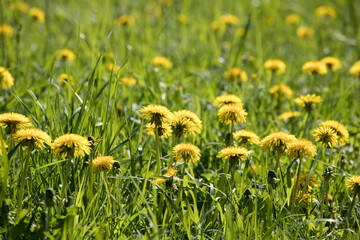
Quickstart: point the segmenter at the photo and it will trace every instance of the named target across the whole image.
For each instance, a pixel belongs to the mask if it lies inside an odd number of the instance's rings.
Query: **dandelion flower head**
[[[241,144],[247,144],[251,145],[255,144],[256,145],[260,144],[260,138],[258,135],[251,131],[245,130],[241,129],[243,130],[239,130],[233,133],[234,139],[238,141],[240,145]]]
[[[337,17],[337,13],[336,13],[335,9],[329,6],[319,6],[315,11],[316,16],[322,18],[322,17],[335,18]]]
[[[0,39],[4,38],[8,38],[12,36],[13,36],[14,31],[13,27],[7,24],[4,24],[0,25]]]
[[[229,26],[232,25],[236,25],[239,21],[239,20],[235,15],[229,14],[225,14],[220,17],[220,22],[224,24]]]
[[[305,139],[297,139],[287,144],[287,148],[285,151],[285,152],[290,159],[294,159],[311,158],[315,156],[316,156],[316,146],[312,143],[309,141]]]
[[[41,9],[33,7],[29,11],[29,16],[33,18],[35,20],[41,23],[43,23],[45,20],[45,15],[43,11]]]
[[[246,82],[248,79],[246,72],[242,70],[239,68],[235,67],[228,70],[224,73],[224,77],[227,79],[239,82]]]
[[[231,165],[233,165],[238,163],[241,161],[246,161],[249,155],[249,151],[245,148],[237,146],[230,146],[221,150],[217,155],[218,158],[228,159]]]
[[[131,77],[122,77],[120,83],[122,85],[126,86],[131,87],[135,85],[136,85],[137,82],[135,78]]]
[[[298,14],[292,13],[294,14],[290,14],[285,18],[285,22],[288,24],[295,24],[300,22],[300,16]]]
[[[277,84],[279,85],[274,85],[269,91],[270,94],[277,99],[281,98],[282,94],[284,94],[287,98],[291,98],[293,95],[293,90],[292,92],[291,88],[284,84]]]
[[[172,153],[173,156],[176,161],[181,162],[191,162],[195,163],[200,161],[200,149],[191,143],[180,143],[173,148]]]
[[[327,73],[327,66],[324,62],[320,61],[308,61],[310,62],[306,62],[302,67],[302,72],[307,73],[310,75],[323,75]]]
[[[247,113],[241,106],[233,104],[228,104],[230,105],[225,105],[221,107],[218,111],[218,114],[220,122],[222,122],[228,125],[231,123],[235,124],[238,123],[245,123],[246,121],[246,116],[248,115]]]
[[[68,75],[69,74],[63,73],[59,75],[58,80],[61,86],[63,86],[67,83],[68,83],[73,86],[74,85],[74,81],[73,77]]]
[[[10,5],[10,9],[13,10],[17,10],[15,11],[21,12],[23,13],[28,11],[29,7],[29,5],[28,4],[24,2],[19,1],[17,2],[16,2]]]
[[[306,94],[308,95],[303,95],[295,99],[294,102],[298,105],[303,107],[308,111],[312,110],[318,103],[322,102],[322,98],[319,96],[314,95],[316,94],[309,95],[311,94]]]
[[[173,65],[171,61],[167,58],[163,56],[156,56],[158,57],[154,57],[151,61],[151,64],[155,67],[162,67],[168,69],[172,68]]]
[[[321,60],[321,62],[325,64],[329,71],[330,70],[334,72],[340,69],[341,69],[342,66],[340,60],[338,58],[332,57],[328,56],[330,57],[326,57]]]
[[[360,192],[360,175],[354,175],[348,179],[346,185],[354,194],[359,194]]]
[[[279,132],[275,132],[271,133],[267,136],[261,140],[260,145],[263,151],[269,150],[272,151],[276,151],[283,152],[286,146],[287,145],[291,142],[296,140],[296,137],[293,135],[280,131]]]
[[[167,138],[171,136],[172,134],[172,129],[171,125],[165,122],[163,122],[161,126],[160,124],[158,127],[158,133],[160,137]],[[153,123],[148,123],[146,126],[146,132],[151,135],[154,135],[155,137],[155,124]]]
[[[53,152],[57,155],[59,155],[64,158],[69,157],[84,157],[86,153],[88,155],[89,155],[91,151],[90,143],[87,138],[76,134],[65,134],[61,136],[54,140],[52,147],[53,147]]]
[[[355,76],[360,77],[360,60],[359,60],[356,62],[350,67],[349,72],[350,74]]]
[[[134,18],[128,15],[123,15],[119,17],[114,21],[114,22],[116,26],[126,26],[133,25],[134,23]]]
[[[74,60],[75,59],[75,55],[73,51],[69,49],[64,49],[57,51],[56,56],[56,58],[59,60],[70,62]]]
[[[92,165],[93,171],[98,173],[102,171],[109,171],[113,169],[113,164],[114,166],[115,161],[112,156],[98,156],[98,157],[94,159]],[[88,164],[90,163],[88,162],[87,162]]]
[[[315,176],[311,175],[307,185],[307,189],[304,190],[307,192],[312,192],[314,188],[319,186],[319,183]],[[299,186],[298,190],[301,192],[305,185],[309,174],[305,174],[301,173],[299,176],[298,182]],[[294,178],[296,177],[292,178],[292,183],[295,184],[296,178]]]
[[[290,112],[285,112],[280,115],[279,118],[280,119],[284,121],[290,121],[301,115],[301,113],[297,111],[294,111]]]
[[[271,60],[267,60],[264,64],[264,67],[267,71],[268,74],[280,74],[284,73],[286,69],[286,65],[282,60],[276,59],[269,59]]]
[[[329,127],[333,129],[337,135],[338,137],[338,143],[341,144],[346,144],[349,140],[349,133],[347,129],[346,129],[344,125],[336,121],[332,120],[327,120],[329,121],[325,121],[319,124],[322,126]]]
[[[304,39],[308,39],[312,38],[314,34],[314,30],[312,28],[308,27],[300,26],[302,27],[297,28],[296,32],[299,37]]]
[[[242,102],[240,98],[235,95],[231,94],[224,94],[219,96],[215,99],[214,104],[215,106],[232,105],[237,105],[242,106]]]
[[[187,16],[184,14],[179,14],[177,17],[178,22],[183,24],[187,22]]]
[[[172,180],[172,178],[176,177],[177,172],[179,171],[172,167],[171,166],[163,176],[167,178],[159,178],[151,182],[156,184],[171,182]]]
[[[14,79],[9,71],[5,69],[6,68],[0,66],[0,87],[3,89],[9,89],[10,87],[14,85]]]
[[[338,139],[338,137],[334,129],[330,127],[321,125],[313,131],[313,136],[316,142],[318,142],[328,147],[332,147],[336,145],[337,145]]]
[[[31,126],[30,119],[25,116],[21,114],[11,112],[9,113],[0,114],[0,126],[5,126],[5,130],[7,134],[12,134],[16,132],[16,130]]]
[[[27,146],[32,149],[37,148],[37,149],[41,149],[45,147],[45,143],[47,145],[51,145],[51,141],[52,141],[51,137],[46,133],[38,129],[34,128],[25,128],[18,130],[13,136],[14,140],[15,139],[16,143],[22,146]]]
[[[150,120],[150,123],[154,123],[158,125],[161,125],[163,122],[170,121],[172,114],[169,109],[164,106],[156,104],[152,104],[144,107],[140,110],[140,112],[144,118]]]

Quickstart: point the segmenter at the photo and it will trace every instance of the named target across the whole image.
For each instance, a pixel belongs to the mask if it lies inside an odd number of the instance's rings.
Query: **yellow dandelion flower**
[[[172,153],[173,156],[176,161],[181,162],[191,162],[195,163],[200,161],[200,149],[191,143],[180,143],[173,148]]]
[[[334,129],[331,128],[327,126],[320,126],[314,130],[313,136],[316,142],[318,142],[325,145],[325,146],[332,147],[336,145],[337,145],[338,139],[338,137]]]
[[[268,150],[273,151],[278,151],[282,152],[289,143],[296,140],[296,137],[293,135],[280,131],[281,132],[274,132],[270,134],[261,140],[260,145],[262,150],[264,151]]]
[[[300,16],[297,14],[294,13],[289,15],[285,18],[285,22],[288,24],[295,24],[300,22]]]
[[[116,26],[126,26],[133,25],[134,23],[134,18],[128,15],[123,15],[119,17],[114,21],[114,22]]]
[[[211,30],[215,31],[224,29],[226,26],[223,22],[219,21],[213,21],[210,26],[211,26]]]
[[[172,114],[169,109],[161,105],[153,104],[149,105],[148,105],[142,108],[140,111],[143,117],[151,121],[150,122],[150,123],[154,123],[160,126],[163,123],[167,121],[170,121]]]
[[[189,136],[195,136],[195,132],[196,133],[200,134],[202,129],[202,122],[196,114],[190,111],[186,110],[182,110],[174,112],[170,121],[173,131],[176,137],[186,136],[188,132]]]
[[[354,175],[348,179],[346,185],[354,194],[358,195],[360,192],[360,175]]]
[[[69,49],[65,49],[57,51],[56,56],[57,59],[60,60],[70,62],[74,60],[75,58],[75,56],[74,52]]]
[[[337,135],[338,137],[338,143],[342,145],[342,144],[346,144],[349,140],[349,133],[347,129],[346,129],[344,125],[336,121],[332,120],[327,120],[329,121],[325,121],[319,124],[322,126],[329,127],[333,129]]]
[[[7,24],[4,24],[0,25],[0,39],[4,38],[8,38],[12,36],[13,36],[14,31],[13,27]]]
[[[113,169],[113,164],[114,166],[115,161],[112,156],[99,156],[93,160],[93,166],[92,164],[93,171],[98,173],[102,171],[109,171]],[[89,165],[89,161],[85,163],[88,163]]]
[[[177,172],[179,171],[172,167],[171,166],[163,176],[167,178],[159,178],[151,182],[155,184],[166,183],[171,182],[170,187],[172,184],[173,178],[176,177]]]
[[[19,12],[23,12],[23,13],[28,11],[29,7],[29,5],[27,3],[23,2],[17,2],[12,4],[11,3],[10,8],[11,10],[15,10]]]
[[[314,33],[314,30],[312,28],[308,27],[306,27],[302,26],[302,27],[297,28],[297,31],[296,32],[298,36],[305,39],[309,39],[313,37]]]
[[[106,65],[106,69],[110,72],[116,72],[120,70],[121,68],[121,67],[113,63],[107,63]]]
[[[69,157],[84,157],[86,153],[88,155],[89,155],[91,151],[90,143],[87,138],[76,134],[65,134],[61,136],[54,140],[52,147],[53,147],[53,152],[57,155],[59,155],[64,158]]]
[[[319,186],[319,183],[317,179],[312,174],[308,182],[307,189],[306,187],[305,191],[310,193],[314,188]],[[301,192],[305,185],[309,174],[305,174],[301,173],[299,176],[298,183],[298,190],[301,194]],[[294,178],[296,177],[292,178],[292,183],[295,184],[296,178]]]
[[[172,129],[171,125],[165,122],[163,122],[161,126],[159,124],[158,129],[158,133],[160,137],[167,138],[171,136],[172,134]],[[151,135],[155,135],[155,124],[153,123],[148,123],[146,126],[146,132]]]
[[[109,60],[114,60],[115,58],[114,54],[111,52],[105,52],[105,54],[104,52],[102,56],[103,62],[105,62]],[[99,55],[100,57],[100,52]]]
[[[6,68],[0,66],[0,87],[3,89],[9,89],[10,87],[14,85],[14,79],[9,71],[5,69]]]
[[[322,98],[319,96],[314,95],[316,94],[309,95],[311,94],[306,94],[308,95],[303,95],[295,99],[294,102],[298,105],[304,107],[306,111],[309,111],[313,109],[318,103],[322,102]]]
[[[163,56],[156,56],[158,57],[154,57],[151,61],[151,64],[155,67],[162,67],[168,69],[172,68],[173,65],[171,61],[167,58]]]
[[[134,86],[134,84],[135,86],[137,82],[135,78],[131,77],[122,77],[120,83],[120,85],[124,85],[130,87]]]
[[[290,159],[294,159],[311,158],[317,155],[316,150],[316,146],[312,143],[309,141],[305,139],[297,139],[293,141],[288,143],[285,152]]]
[[[246,82],[248,79],[246,72],[241,70],[240,68],[235,67],[230,69],[224,73],[224,77],[227,79],[240,82]]]
[[[0,144],[0,156],[4,155],[3,154],[2,150],[4,149],[2,149],[3,147],[6,148],[9,146],[4,142],[6,141],[1,141]]]
[[[299,198],[301,197],[301,192],[298,192],[295,199],[295,204],[301,209],[307,209],[309,205],[309,204],[313,203],[317,202],[311,193],[304,193],[302,197],[303,198]]]
[[[187,22],[187,16],[184,14],[180,14],[177,16],[177,20],[181,23],[183,24]]]
[[[349,72],[352,75],[356,75],[354,76],[360,77],[360,60],[359,60],[356,62],[350,67]]]
[[[326,57],[321,60],[321,62],[325,64],[328,70],[330,70],[334,72],[340,69],[341,69],[342,66],[340,60],[338,58],[332,57],[328,56],[330,57]]]
[[[225,94],[220,96],[219,96],[215,99],[214,104],[215,106],[232,105],[237,105],[242,106],[243,103],[242,102],[240,98],[235,95],[231,94]]]
[[[304,73],[308,73],[310,75],[323,75],[327,73],[327,65],[324,63],[320,61],[310,61],[308,62],[307,62],[302,66],[302,70]]]
[[[271,60],[267,60],[264,64],[264,67],[267,71],[268,74],[282,74],[284,73],[286,69],[286,65],[282,60],[276,59],[269,59]]]
[[[225,105],[221,107],[218,111],[218,114],[220,122],[223,122],[228,125],[229,124],[231,123],[236,124],[237,122],[241,123],[245,123],[246,121],[247,112],[241,107],[241,106],[233,104],[228,104],[230,105]]]
[[[237,28],[235,32],[236,37],[237,36],[241,36],[240,37],[244,36],[246,32],[245,28]]]
[[[11,134],[15,133],[18,129],[21,129],[26,127],[30,127],[31,125],[29,118],[21,114],[11,112],[9,113],[0,114],[0,126],[5,126],[5,130],[7,134]]]
[[[68,75],[69,74],[63,73],[59,75],[58,80],[61,86],[63,86],[67,83],[68,83],[73,86],[74,85],[74,81],[73,77]]]
[[[239,20],[235,15],[229,14],[224,14],[226,15],[222,15],[219,20],[224,24],[229,26],[232,25],[236,25],[239,21]]]
[[[29,10],[29,16],[33,18],[35,20],[41,23],[43,23],[45,20],[45,15],[43,11],[41,9],[37,8],[34,7]]]
[[[239,130],[233,133],[233,135],[235,140],[238,140],[239,144],[247,144],[251,145],[256,144],[256,145],[260,144],[260,138],[258,135],[251,131],[245,130]]]
[[[291,88],[284,84],[277,84],[279,85],[274,85],[269,91],[269,92],[272,96],[273,97],[277,99],[281,98],[282,94],[284,94],[287,98],[291,98],[293,95],[293,90],[292,92]]]
[[[331,18],[335,18],[337,17],[337,13],[336,13],[335,9],[329,6],[319,6],[315,11],[316,16],[320,18],[324,17]]]
[[[35,148],[41,149],[45,147],[45,143],[47,145],[51,145],[51,141],[52,141],[51,137],[46,133],[38,129],[34,128],[25,128],[18,130],[13,136],[14,140],[15,139],[16,143],[22,146],[27,146],[32,149]]]
[[[228,159],[231,166],[232,166],[240,162],[241,161],[246,161],[249,155],[249,151],[245,148],[237,146],[230,146],[221,150],[217,155],[218,158],[221,158]]]
[[[290,112],[286,112],[282,113],[279,117],[279,119],[286,121],[290,121],[301,115],[301,113],[297,111],[294,111]]]

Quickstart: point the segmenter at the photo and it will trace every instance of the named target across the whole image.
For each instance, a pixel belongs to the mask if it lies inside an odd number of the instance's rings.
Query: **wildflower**
[[[74,60],[75,58],[75,54],[69,49],[65,49],[57,51],[56,58],[59,60],[70,62]]]
[[[336,13],[335,9],[329,6],[320,6],[316,9],[315,13],[317,17],[322,18],[322,17],[335,18],[337,17],[337,13]]]
[[[279,119],[286,121],[290,121],[297,117],[301,115],[301,113],[297,111],[292,111],[294,112],[286,112],[282,113],[279,117]]]
[[[134,22],[134,21],[133,17],[132,17],[128,15],[123,15],[119,17],[114,21],[114,22],[116,26],[120,26],[120,25],[124,26],[128,26],[133,24]]]
[[[334,72],[342,68],[341,63],[339,59],[334,57],[326,57],[322,59],[321,62],[325,64],[328,70],[330,70]]]
[[[184,14],[180,14],[177,16],[177,20],[181,23],[183,24],[187,22],[187,16]]]
[[[73,77],[68,75],[69,74],[63,73],[59,75],[58,80],[61,86],[63,86],[67,83],[68,83],[73,86],[74,85],[74,81]]]
[[[7,134],[12,134],[16,132],[16,130],[31,126],[30,119],[25,116],[21,114],[11,112],[9,113],[0,114],[0,126],[5,126],[5,130]]]
[[[200,161],[200,149],[191,143],[180,143],[173,148],[172,153],[175,160],[179,162],[188,162],[193,161],[191,162],[195,163]]]
[[[325,146],[332,147],[336,145],[338,141],[338,137],[334,129],[331,128],[327,126],[322,126],[322,125],[320,126],[314,130],[313,136],[316,142],[318,142],[325,145]]]
[[[238,28],[237,30],[236,28],[235,34],[236,36],[240,36],[243,37],[245,35],[246,31],[244,28]]]
[[[12,28],[11,26],[7,24],[3,24],[1,25],[0,26],[0,39],[4,38],[8,38],[12,36],[14,32],[13,26]]]
[[[93,160],[92,165],[93,171],[98,173],[102,171],[108,171],[112,170],[113,166],[115,162],[115,161],[112,156],[99,156]],[[88,162],[87,162],[88,164],[90,163]]]
[[[298,191],[297,195],[296,193],[295,204],[301,209],[307,209],[309,205],[309,204],[313,203],[317,202],[316,201],[312,194],[307,192],[303,194],[302,198],[300,198],[301,196],[301,192]]]
[[[287,98],[291,98],[293,95],[293,90],[292,92],[291,88],[284,84],[280,84],[278,85],[274,85],[269,91],[270,94],[277,99],[279,99],[283,93],[284,94]]]
[[[222,158],[230,160],[229,161],[231,166],[240,162],[241,161],[246,161],[249,155],[249,151],[245,148],[236,146],[230,146],[221,150],[217,155],[218,158]]]
[[[157,184],[163,183],[166,183],[167,186],[172,186],[172,182],[174,177],[176,177],[177,172],[179,171],[172,167],[171,166],[163,176],[167,178],[159,178],[151,182]]]
[[[308,95],[303,95],[295,99],[294,102],[298,105],[302,106],[308,111],[312,110],[316,105],[318,103],[322,102],[322,98],[319,96],[314,95],[316,94],[309,95],[311,94],[306,94]]]
[[[299,27],[296,32],[299,37],[306,39],[312,38],[314,34],[314,30],[312,28],[306,27]]]
[[[34,7],[29,10],[29,14],[31,18],[32,17],[35,20],[41,23],[43,23],[45,19],[45,15],[43,11],[41,9],[37,8]]]
[[[27,11],[28,11],[29,7],[29,5],[27,3],[18,1],[18,2],[11,4],[10,7],[11,10],[15,10],[19,12],[23,12],[23,13]]]
[[[297,139],[287,144],[287,148],[285,151],[285,152],[290,159],[295,159],[310,158],[316,156],[316,146],[309,141],[305,139]]]
[[[284,62],[278,59],[269,59],[271,60],[267,60],[264,64],[265,69],[266,69],[268,74],[281,74],[285,72],[286,66]]]
[[[305,73],[307,73],[310,75],[323,75],[327,73],[327,65],[324,63],[320,61],[308,61],[310,62],[306,62],[302,67],[302,71]]]
[[[6,68],[0,66],[0,87],[3,89],[9,89],[10,87],[14,85],[14,79],[9,71],[5,69]]]
[[[360,77],[360,60],[359,60],[356,62],[350,67],[349,72],[352,75],[356,75],[354,76]]]
[[[61,136],[54,140],[52,147],[53,147],[53,152],[57,155],[59,155],[64,158],[67,157],[84,157],[86,153],[87,155],[91,153],[90,143],[87,138],[76,134],[65,134]]]
[[[174,112],[174,113],[171,118],[170,122],[174,133],[176,137],[186,136],[188,132],[189,136],[194,136],[196,132],[197,133],[201,133],[202,127],[202,123],[201,121],[196,114],[190,111],[186,110],[179,110],[181,111]]]
[[[285,20],[286,23],[289,24],[295,24],[300,22],[300,16],[297,14],[293,13],[293,14],[288,15]]]
[[[211,24],[211,29],[214,31],[225,29],[223,28],[226,26],[223,22],[219,21],[213,21]]]
[[[163,56],[156,56],[158,57],[154,57],[151,61],[151,64],[155,67],[162,67],[168,69],[172,68],[173,65],[171,61],[167,58]]]
[[[13,137],[16,141],[16,143],[22,146],[28,146],[30,149],[37,148],[41,149],[45,147],[45,143],[47,145],[51,145],[51,137],[46,133],[38,129],[34,128],[25,128],[17,131],[13,136]]]
[[[106,65],[106,69],[110,72],[114,72],[114,71],[116,72],[120,70],[121,68],[121,67],[113,63],[109,63],[107,64]]]
[[[239,144],[249,144],[251,145],[256,144],[256,145],[260,144],[260,140],[259,136],[254,133],[254,132],[246,130],[239,130],[233,133],[233,135],[235,140],[238,140]]]
[[[115,58],[113,53],[111,52],[105,52],[105,54],[104,52],[102,56],[103,62],[105,62],[109,60],[114,60],[114,58]],[[100,54],[99,55],[100,57]]]
[[[304,190],[309,193],[314,189],[314,188],[319,186],[319,183],[317,179],[312,175],[311,175],[307,185],[307,188]],[[299,188],[297,189],[301,192],[305,185],[309,174],[301,174],[299,175],[298,184]],[[293,184],[295,184],[295,178],[293,178],[292,181]]]
[[[136,86],[136,79],[132,77],[122,77],[121,80],[120,84],[123,85],[130,87],[134,86],[135,84]]]
[[[347,180],[346,186],[356,195],[358,195],[360,192],[360,175],[353,175],[352,177]]]
[[[149,119],[150,121],[150,123],[154,123],[158,125],[161,125],[163,122],[168,121],[169,121],[172,115],[170,111],[165,107],[161,105],[153,104],[149,105],[148,105],[142,108],[140,111],[144,118]]]
[[[160,124],[158,127],[158,133],[160,137],[167,138],[171,136],[172,134],[172,130],[171,125],[165,122],[163,122],[161,126]],[[146,132],[151,135],[155,135],[155,124],[153,123],[148,123],[146,126]]]
[[[231,94],[226,94],[219,96],[215,99],[214,104],[216,106],[231,105],[235,105],[242,106],[242,102],[240,98],[235,95]]]
[[[285,147],[286,146],[291,142],[296,140],[296,137],[293,135],[281,131],[279,132],[274,132],[262,139],[260,145],[263,151],[269,150],[272,151],[276,151],[280,152],[284,151]]]
[[[338,137],[338,143],[341,144],[346,144],[349,140],[349,133],[347,129],[346,129],[344,125],[336,121],[332,120],[327,120],[329,121],[325,121],[319,124],[322,126],[329,127],[333,129],[336,133]]]
[[[225,105],[221,107],[218,111],[218,114],[220,122],[224,122],[226,124],[234,123],[234,124],[238,122],[241,123],[245,123],[246,121],[247,112],[240,106],[239,105],[235,105],[229,104],[230,105]]]
[[[221,22],[228,26],[232,25],[236,25],[238,23],[239,19],[235,16],[231,14],[225,14],[220,17],[220,22]]]
[[[236,81],[241,82],[246,82],[248,79],[246,72],[241,70],[240,68],[235,67],[230,69],[224,73],[224,77],[227,79]]]

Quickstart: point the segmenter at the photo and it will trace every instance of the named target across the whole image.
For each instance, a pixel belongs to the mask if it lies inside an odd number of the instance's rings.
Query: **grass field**
[[[95,1],[35,1],[0,0],[0,239],[359,239],[360,215],[360,165],[359,161],[360,145],[360,2],[348,0],[318,1],[240,1],[222,0],[192,1],[188,0],[122,1],[109,0]]]

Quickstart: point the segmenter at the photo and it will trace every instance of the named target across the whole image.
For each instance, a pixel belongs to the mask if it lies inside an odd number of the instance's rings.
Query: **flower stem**
[[[295,182],[294,191],[293,191],[290,204],[291,212],[294,212],[295,208],[295,201],[298,188],[298,183],[301,170],[302,161],[300,157],[299,160],[299,164],[297,173],[297,177]]]
[[[157,173],[160,177],[161,174],[161,170],[160,157],[160,151],[159,136],[158,129],[158,125],[155,121],[155,136],[156,152],[156,163]]]
[[[70,173],[71,167],[71,162],[72,158],[69,158],[67,162],[65,173],[65,175],[63,181],[61,190],[60,199],[57,211],[57,215],[59,215],[61,212],[63,200],[66,194],[66,187],[68,178]]]
[[[20,183],[19,196],[17,204],[18,206],[17,211],[18,216],[22,209],[22,205],[23,197],[25,189],[24,190],[25,184],[25,180],[27,173],[29,162],[32,150],[30,147],[28,150],[28,153],[23,170],[21,177]]]

